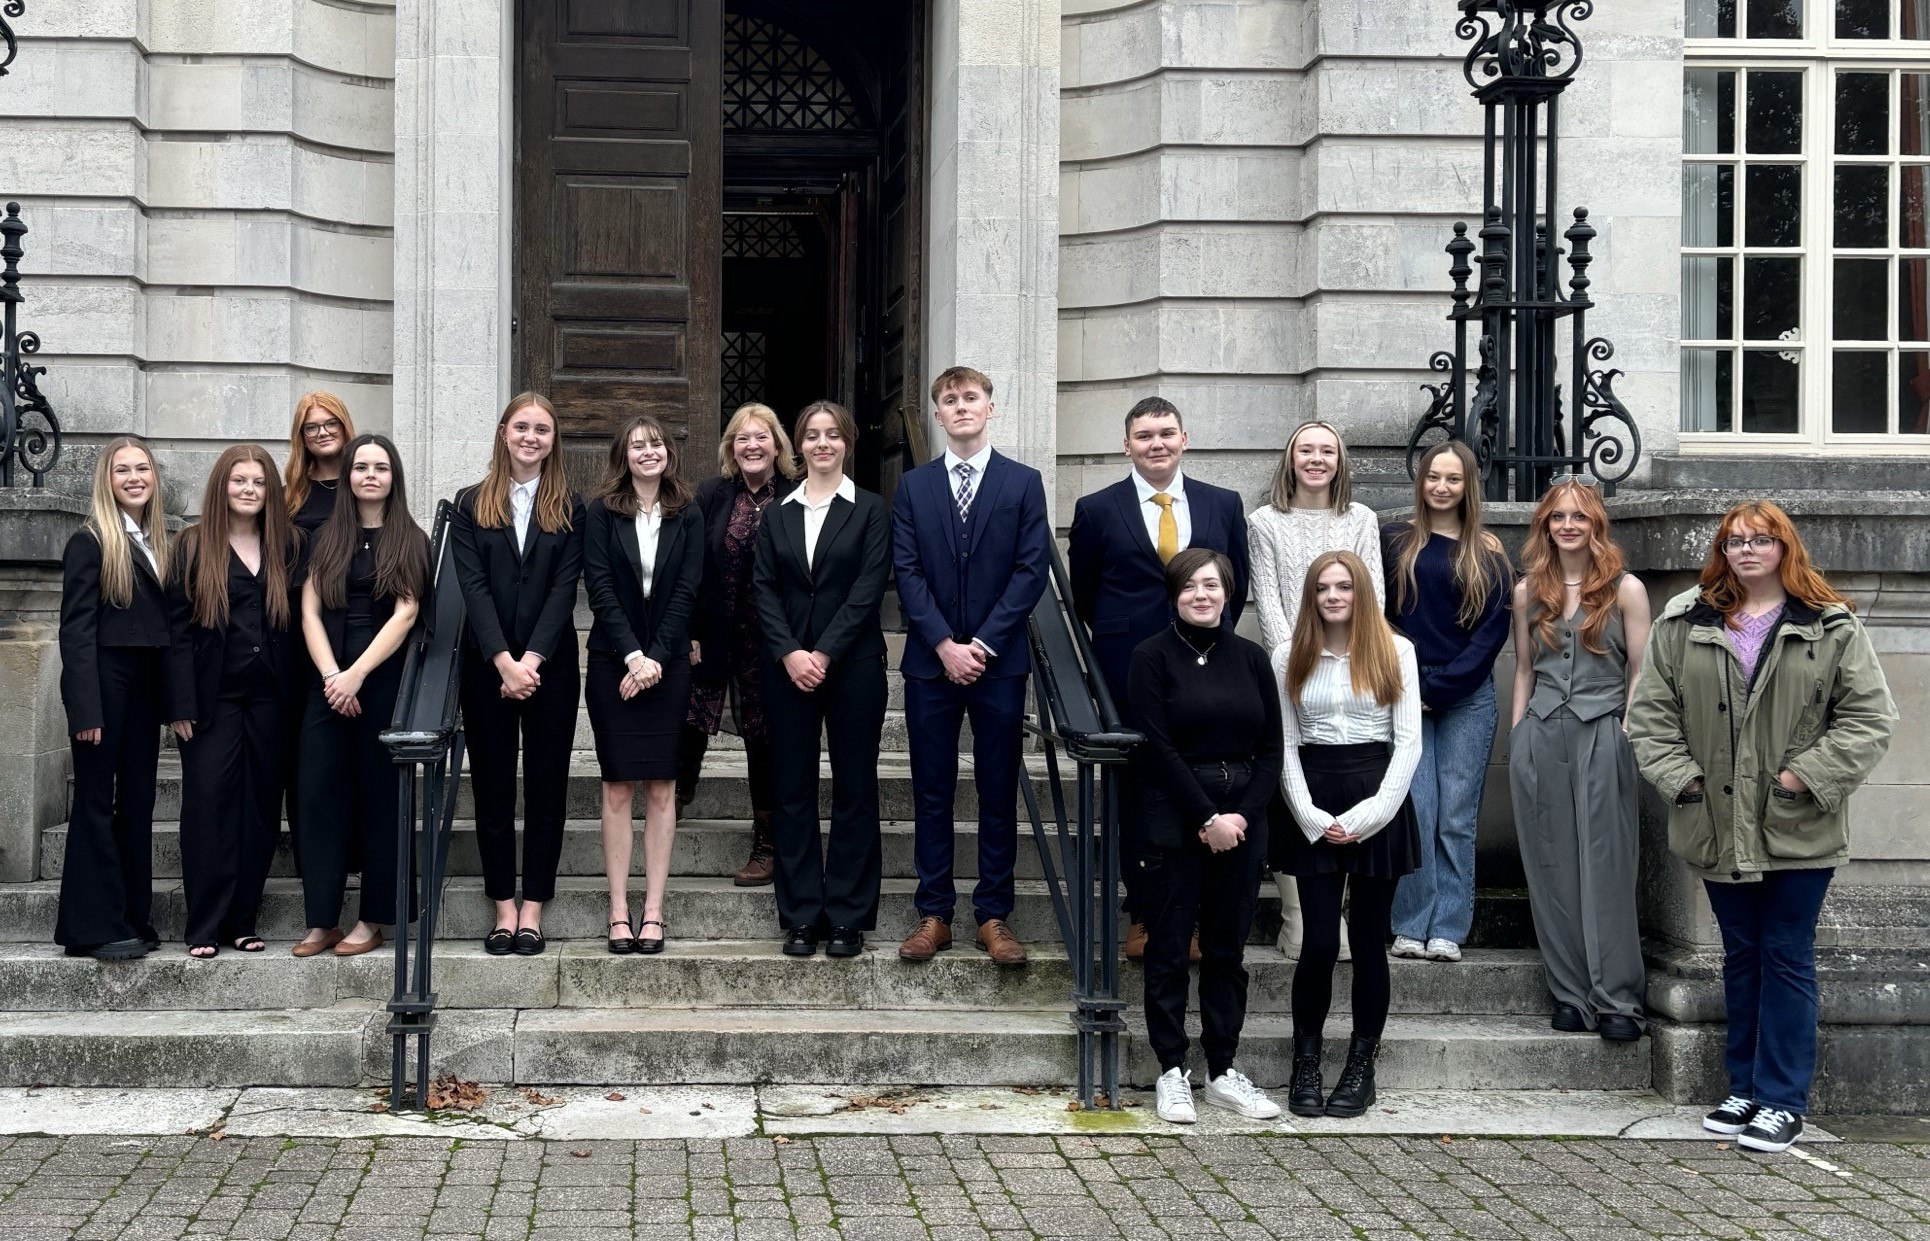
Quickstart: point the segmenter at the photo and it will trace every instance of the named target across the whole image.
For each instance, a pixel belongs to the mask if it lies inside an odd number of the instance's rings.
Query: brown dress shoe
[[[928,916],[921,919],[917,927],[900,945],[899,956],[901,960],[917,962],[928,961],[939,951],[948,950],[952,945],[952,931],[949,921],[935,916]]]
[[[980,924],[977,935],[977,946],[988,954],[996,965],[1006,968],[1022,967],[1028,964],[1026,950],[1002,919],[990,919]]]
[[[745,887],[764,886],[772,883],[774,876],[774,841],[770,814],[754,815],[754,836],[750,854],[745,866],[735,873],[733,880],[734,886]]]
[[[1124,945],[1124,956],[1129,961],[1142,961],[1144,954],[1148,936],[1146,925],[1142,922],[1135,920],[1130,924]]]

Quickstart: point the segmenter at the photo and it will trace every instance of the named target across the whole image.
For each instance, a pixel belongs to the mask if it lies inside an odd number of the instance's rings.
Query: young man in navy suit
[[[893,554],[897,590],[908,633],[902,665],[914,795],[918,925],[899,947],[902,960],[923,961],[952,945],[954,801],[962,720],[971,719],[978,809],[979,877],[973,896],[978,946],[1002,967],[1025,966],[1026,952],[1007,924],[1013,905],[1023,713],[1030,663],[1026,622],[1048,583],[1051,534],[1041,474],[991,449],[987,429],[995,412],[990,379],[974,369],[954,366],[937,377],[930,392],[948,444],[942,457],[905,473],[892,506]]]
[[[1126,677],[1134,648],[1173,622],[1165,581],[1165,564],[1183,548],[1200,547],[1223,552],[1233,564],[1233,582],[1221,625],[1229,631],[1235,626],[1247,596],[1249,565],[1245,511],[1238,493],[1185,477],[1180,466],[1189,442],[1179,409],[1161,397],[1148,397],[1134,405],[1125,418],[1125,450],[1133,466],[1130,477],[1077,500],[1069,536],[1069,565],[1077,614],[1090,630],[1094,656],[1125,723],[1131,724]],[[1145,943],[1145,918],[1136,901],[1138,860],[1132,851],[1135,801],[1128,783],[1120,798],[1126,848],[1121,860],[1127,911],[1132,920],[1125,951],[1129,959],[1139,959]]]

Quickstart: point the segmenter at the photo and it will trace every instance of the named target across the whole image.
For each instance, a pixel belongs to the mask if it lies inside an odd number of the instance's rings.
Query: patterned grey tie
[[[968,517],[972,501],[972,479],[976,468],[969,463],[962,462],[954,468],[959,480],[955,498],[959,515],[962,521]]]

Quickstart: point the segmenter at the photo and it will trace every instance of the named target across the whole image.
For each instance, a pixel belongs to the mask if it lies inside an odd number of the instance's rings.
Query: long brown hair
[[[511,398],[499,418],[489,468],[476,493],[475,518],[478,527],[493,529],[508,527],[514,522],[508,497],[511,485],[510,462],[503,430],[518,411],[533,407],[549,417],[553,434],[552,450],[541,462],[532,517],[546,534],[571,529],[570,487],[562,464],[560,425],[552,403],[542,395],[528,390]]]
[[[606,477],[599,496],[609,511],[625,517],[636,517],[638,504],[628,464],[627,449],[629,438],[639,430],[645,434],[647,442],[662,442],[666,452],[666,462],[659,486],[658,501],[665,519],[670,518],[692,501],[692,489],[681,476],[680,455],[675,443],[659,420],[649,415],[637,415],[621,426],[611,442]]]
[[[1534,625],[1538,641],[1548,650],[1556,649],[1556,620],[1566,613],[1566,598],[1562,570],[1550,529],[1553,513],[1562,505],[1577,509],[1590,521],[1589,564],[1579,589],[1582,641],[1586,649],[1599,655],[1608,653],[1604,633],[1618,602],[1618,588],[1625,565],[1624,554],[1610,535],[1610,518],[1597,490],[1572,479],[1554,482],[1542,497],[1532,515],[1522,559],[1527,598],[1540,606]]]
[[[134,592],[134,545],[127,535],[112,479],[113,457],[123,449],[135,448],[147,457],[152,475],[151,493],[138,520],[153,553],[157,578],[166,582],[170,564],[170,545],[167,532],[160,465],[146,443],[137,436],[121,436],[104,443],[97,458],[91,490],[90,514],[84,523],[101,547],[100,596],[108,605],[124,609],[132,604]]]
[[[281,487],[271,456],[256,444],[239,444],[224,451],[213,466],[203,492],[200,522],[182,535],[178,570],[189,601],[193,623],[208,630],[226,625],[230,609],[227,553],[236,518],[228,500],[227,483],[236,466],[247,462],[261,467],[264,478],[263,507],[257,521],[265,583],[265,609],[271,626],[285,630],[292,620],[289,593],[295,537],[293,523],[282,502]]]
[[[1371,694],[1381,706],[1392,706],[1402,695],[1402,676],[1394,635],[1378,604],[1378,596],[1364,562],[1352,551],[1334,550],[1316,557],[1304,578],[1299,615],[1293,635],[1286,674],[1286,687],[1292,700],[1299,705],[1303,688],[1317,666],[1324,641],[1324,623],[1319,619],[1315,596],[1319,579],[1324,570],[1338,563],[1349,573],[1355,590],[1349,633],[1349,662],[1351,686],[1355,694]]]
[[[1831,587],[1812,563],[1797,530],[1786,511],[1771,501],[1759,499],[1741,502],[1726,513],[1717,530],[1700,576],[1703,598],[1732,624],[1747,595],[1721,546],[1743,520],[1783,543],[1783,556],[1778,573],[1785,593],[1819,612],[1830,604],[1839,604],[1854,612],[1854,603]]]
[[[1421,456],[1415,474],[1413,514],[1406,528],[1398,531],[1393,538],[1391,571],[1395,612],[1405,612],[1418,597],[1414,563],[1433,534],[1425,491],[1428,469],[1441,454],[1453,454],[1463,467],[1464,489],[1459,508],[1462,530],[1453,559],[1453,578],[1460,597],[1456,620],[1463,629],[1472,628],[1479,620],[1492,593],[1512,575],[1502,544],[1482,523],[1479,464],[1472,450],[1459,440],[1436,443]]]
[[[305,419],[311,408],[320,408],[342,423],[344,441],[353,441],[357,434],[345,402],[327,391],[315,391],[302,395],[296,402],[290,434],[290,451],[284,474],[284,500],[289,516],[297,514],[307,501],[312,483],[310,475],[316,463],[314,456],[308,448],[303,430]],[[346,471],[348,460],[345,447],[343,470]]]
[[[1271,505],[1276,511],[1287,512],[1292,508],[1298,487],[1297,475],[1294,470],[1294,447],[1303,433],[1314,429],[1325,430],[1333,436],[1337,445],[1337,467],[1329,489],[1329,508],[1335,513],[1346,513],[1351,503],[1351,464],[1345,440],[1339,429],[1331,423],[1320,420],[1309,420],[1298,425],[1289,437],[1271,483],[1269,495]]]
[[[365,446],[376,446],[388,455],[393,483],[385,504],[382,525],[372,540],[376,566],[374,597],[421,598],[428,584],[428,539],[409,511],[400,456],[390,439],[378,434],[365,434],[352,439],[345,449],[343,485],[338,488],[334,509],[318,532],[308,572],[324,608],[334,609],[346,606],[348,572],[361,532],[358,505],[349,482],[358,451]]]

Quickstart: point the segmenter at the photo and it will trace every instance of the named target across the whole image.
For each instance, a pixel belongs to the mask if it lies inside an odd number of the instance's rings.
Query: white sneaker
[[[1181,1124],[1192,1124],[1198,1121],[1190,1083],[1190,1073],[1176,1068],[1165,1071],[1156,1082],[1157,1114],[1165,1122]]]
[[[1427,946],[1421,941],[1411,937],[1397,935],[1394,939],[1390,951],[1391,955],[1398,958],[1417,959],[1425,959],[1428,954]]]
[[[1460,945],[1446,939],[1437,937],[1428,940],[1425,946],[1425,956],[1430,960],[1448,962],[1459,962],[1462,958]]]
[[[1249,1119],[1266,1120],[1281,1116],[1281,1108],[1239,1071],[1230,1068],[1221,1078],[1208,1078],[1203,1094],[1206,1103],[1235,1112]]]

